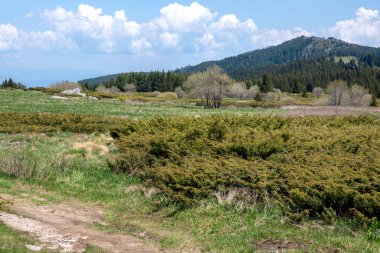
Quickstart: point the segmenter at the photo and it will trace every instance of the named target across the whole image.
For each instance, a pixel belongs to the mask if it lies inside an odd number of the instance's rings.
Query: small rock
[[[25,247],[29,250],[34,252],[38,252],[42,250],[42,247],[33,245],[25,245]]]
[[[86,97],[86,94],[82,93],[81,92],[80,88],[74,88],[76,89],[62,91],[61,93],[64,94],[75,95],[79,95],[83,97]]]
[[[69,98],[58,96],[51,96],[51,98],[55,99],[59,99],[66,100]]]
[[[88,96],[87,98],[93,100],[99,100],[97,98],[92,96]]]

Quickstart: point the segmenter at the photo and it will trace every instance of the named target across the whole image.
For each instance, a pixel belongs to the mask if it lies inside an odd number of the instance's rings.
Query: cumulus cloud
[[[77,45],[72,40],[67,38],[62,34],[51,31],[47,31],[43,32],[33,32],[27,33],[23,32],[22,35],[22,39],[24,42],[29,41],[28,45],[24,45],[32,48],[36,48],[47,51],[57,49],[73,49],[77,47]]]
[[[236,15],[230,14],[221,17],[218,21],[211,24],[210,27],[211,30],[217,32],[221,32],[229,30],[246,30],[252,32],[256,31],[257,30],[257,26],[255,24],[252,19],[249,19],[244,22],[242,22],[238,19]]]
[[[170,4],[160,10],[160,16],[152,21],[151,24],[160,28],[168,31],[185,32],[197,30],[204,28],[208,22],[212,21],[216,14],[211,12],[210,10],[197,2],[193,2],[190,6],[186,6],[176,3]]]
[[[14,26],[10,24],[0,24],[0,51],[4,51],[21,48],[20,47],[20,34],[17,28]]]
[[[196,45],[196,50],[198,50],[198,51],[205,48],[206,49],[213,49],[220,48],[221,46],[221,44],[218,44],[215,40],[215,36],[209,33],[205,33],[202,37],[196,39],[197,44]]]
[[[288,40],[301,36],[312,36],[313,34],[303,29],[303,28],[298,27],[290,30],[289,29],[283,30],[269,29],[265,29],[256,33],[251,36],[251,40],[253,44],[259,47],[271,46],[276,45]]]
[[[136,40],[132,41],[130,46],[131,50],[135,53],[137,53],[144,49],[150,49],[152,47],[151,43],[150,43],[145,39],[138,39],[140,40]]]
[[[84,41],[83,45],[88,45],[88,47],[92,48],[92,42],[96,43],[97,48],[105,52],[110,53],[116,51],[125,40],[133,41],[140,33],[140,25],[136,22],[128,20],[124,10],[116,11],[113,16],[109,15],[104,15],[102,8],[96,8],[86,4],[80,4],[76,12],[68,11],[61,7],[58,7],[53,10],[45,10],[43,13],[43,17],[54,26],[57,32],[74,37]]]
[[[329,33],[345,41],[362,44],[373,46],[380,46],[380,18],[378,10],[374,10],[368,9],[361,7],[356,12],[355,18],[341,21],[337,22],[333,27],[329,28]]]
[[[33,48],[43,50],[52,50],[61,49],[70,50],[75,49],[83,52],[100,53],[123,53],[138,54],[142,52],[162,53],[167,51],[194,53],[223,52],[223,54],[232,54],[278,44],[290,39],[300,36],[318,35],[299,27],[288,29],[274,29],[257,27],[253,19],[242,20],[234,14],[221,15],[198,3],[194,2],[187,5],[176,3],[172,3],[160,9],[155,16],[145,22],[137,22],[129,19],[125,10],[118,10],[111,14],[107,14],[100,8],[85,4],[80,4],[75,10],[68,10],[62,7],[27,14],[25,18],[43,18],[50,26],[47,31],[24,31],[10,24],[0,24],[0,51],[18,50],[24,48]],[[339,21],[333,26],[325,29],[324,35],[333,36],[347,41],[374,46],[380,46],[380,20],[379,11],[361,7],[356,11],[355,16],[351,19]]]
[[[177,48],[179,44],[180,40],[180,38],[179,34],[175,33],[163,32],[165,33],[160,34],[160,38],[164,47],[167,48]]]

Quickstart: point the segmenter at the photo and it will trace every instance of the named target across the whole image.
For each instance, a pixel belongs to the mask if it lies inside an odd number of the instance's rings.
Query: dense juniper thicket
[[[363,220],[375,217],[380,218],[380,181],[378,176],[380,171],[380,123],[378,117],[307,117],[303,118],[211,116],[199,118],[178,117],[160,118],[138,121],[131,121],[125,131],[113,133],[119,153],[110,163],[115,171],[138,175],[146,184],[160,189],[164,195],[181,204],[188,205],[195,204],[199,199],[212,197],[216,192],[233,190],[243,192],[242,201],[270,202],[298,215],[320,217],[343,215],[353,216]]]

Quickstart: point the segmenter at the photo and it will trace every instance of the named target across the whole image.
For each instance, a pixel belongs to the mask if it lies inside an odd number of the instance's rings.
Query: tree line
[[[149,92],[157,91],[161,92],[174,91],[177,87],[181,87],[186,80],[188,75],[183,74],[175,73],[171,71],[152,71],[150,72],[139,72],[123,73],[115,77],[105,81],[101,84],[92,85],[86,82],[81,84],[87,89],[90,90],[94,90],[101,85],[107,88],[115,87],[124,92],[126,91]]]
[[[13,78],[8,78],[10,79],[6,79],[1,83],[0,87],[2,88],[6,88],[21,89],[26,89],[26,86],[20,83],[21,82],[16,82],[11,79]]]
[[[343,80],[347,82],[349,86],[354,84],[358,84],[373,93],[380,98],[380,68],[376,65],[368,65],[368,63],[359,59],[355,60],[353,59],[345,64],[341,58],[337,63],[334,57],[309,60],[301,60],[283,65],[274,65],[257,68],[244,69],[238,69],[231,73],[231,77],[237,80],[246,82],[247,87],[257,85],[265,89],[269,81],[273,87],[285,92],[297,93],[310,92],[316,87],[326,88],[328,83],[337,80]],[[377,62],[371,58],[371,64]],[[267,82],[263,83],[264,75]]]

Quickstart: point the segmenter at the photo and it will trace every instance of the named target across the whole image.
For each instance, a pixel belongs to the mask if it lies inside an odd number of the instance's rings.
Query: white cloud
[[[145,39],[138,39],[140,40],[135,40],[131,42],[131,47],[130,45],[131,50],[135,53],[139,53],[140,51],[144,49],[148,49],[152,48],[152,46],[150,42],[149,42]]]
[[[251,38],[252,43],[258,47],[263,47],[276,45],[291,39],[301,36],[312,36],[313,34],[303,29],[303,28],[298,27],[291,30],[264,29],[264,30],[259,31],[252,35]]]
[[[237,15],[229,14],[221,17],[218,21],[213,23],[209,26],[212,31],[219,32],[229,30],[240,30],[238,31],[246,30],[252,32],[256,31],[257,30],[257,26],[255,24],[252,19],[248,19],[248,20],[244,22],[240,22],[240,20],[235,16]]]
[[[164,47],[167,48],[177,48],[179,44],[180,40],[180,38],[179,34],[173,33],[165,32],[161,34],[160,33],[160,38]]]
[[[91,44],[91,40],[96,43],[98,48],[104,52],[109,53],[116,51],[125,44],[125,40],[132,40],[140,34],[140,24],[133,21],[128,21],[124,10],[115,11],[114,16],[108,15],[103,15],[103,10],[100,8],[95,8],[86,4],[79,4],[77,12],[68,11],[58,6],[55,10],[44,10],[43,15],[50,23],[54,25],[57,31],[63,34],[68,35],[73,37],[78,36],[88,44]]]
[[[28,42],[28,43],[25,47],[35,48],[47,51],[57,49],[73,49],[77,47],[75,43],[70,39],[68,39],[62,34],[57,33],[52,31],[46,31],[44,32],[38,32],[22,33],[22,39],[24,43]]]
[[[74,49],[84,52],[99,53],[126,53],[139,54],[145,51],[153,53],[161,53],[170,51],[177,52],[197,53],[208,52],[222,53],[226,55],[278,44],[302,35],[308,36],[317,35],[299,27],[291,29],[282,29],[259,28],[252,19],[241,20],[236,14],[221,15],[196,2],[187,5],[176,3],[170,4],[160,9],[158,15],[145,22],[138,22],[128,19],[125,10],[119,10],[110,15],[106,14],[102,9],[86,4],[81,4],[74,10],[68,10],[61,7],[42,11],[39,16],[35,13],[26,14],[26,19],[43,17],[51,27],[44,31],[23,31],[10,24],[0,24],[0,51],[6,51],[27,48],[31,48],[43,50]],[[375,46],[380,46],[380,17],[379,11],[361,7],[356,12],[355,16],[351,19],[339,21],[332,27],[326,28],[324,35],[337,37],[346,41]]]
[[[380,46],[380,19],[378,10],[374,10],[368,9],[361,7],[356,12],[355,18],[341,21],[337,22],[334,26],[328,29],[330,34],[339,38],[345,41],[362,44],[373,46]]]
[[[167,31],[186,32],[191,31],[198,30],[204,27],[208,22],[212,21],[216,13],[212,13],[209,9],[200,4],[194,1],[190,6],[186,6],[176,3],[169,4],[168,6],[164,7],[160,10],[160,17],[153,20],[152,25],[158,26],[160,28]]]
[[[201,50],[202,48],[209,49],[214,49],[219,48],[222,46],[216,42],[215,39],[214,35],[210,34],[211,33],[206,33],[201,37],[196,40],[197,44],[196,43],[196,48],[197,50]]]
[[[10,24],[0,24],[0,51],[5,51],[20,48],[21,44],[20,39],[20,34],[17,28],[14,26]]]

